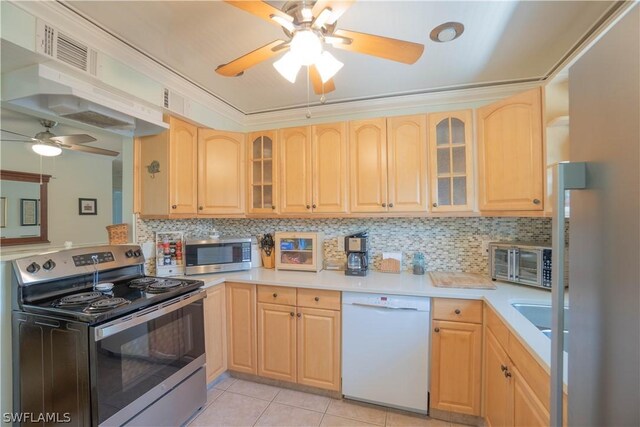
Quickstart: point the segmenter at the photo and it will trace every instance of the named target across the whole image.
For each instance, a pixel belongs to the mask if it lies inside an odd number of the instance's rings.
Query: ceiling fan
[[[263,1],[234,1],[226,0],[229,4],[282,27],[288,40],[276,40],[230,62],[217,67],[216,72],[229,77],[242,75],[245,70],[261,62],[287,51],[283,57],[274,63],[274,67],[286,78],[293,83],[302,65],[309,66],[309,76],[313,84],[315,94],[323,94],[336,90],[332,77],[344,65],[323,48],[327,44],[335,48],[374,56],[408,64],[413,64],[420,58],[424,50],[424,44],[415,43],[381,36],[347,30],[337,29],[337,21],[355,0],[337,1],[326,0],[308,1],[290,1],[284,4],[282,10],[276,8]]]
[[[13,135],[20,136],[27,139],[6,139],[2,138],[3,141],[34,143],[32,147],[33,151],[42,156],[57,156],[65,149],[73,150],[96,154],[112,156],[118,156],[119,152],[83,145],[79,145],[97,140],[91,136],[86,134],[78,134],[57,136],[49,130],[54,127],[59,123],[49,120],[42,119],[38,121],[46,130],[38,133],[33,137],[2,129],[2,131]]]

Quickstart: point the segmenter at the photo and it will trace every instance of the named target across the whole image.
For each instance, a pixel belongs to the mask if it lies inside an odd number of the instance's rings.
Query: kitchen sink
[[[541,331],[547,337],[551,338],[552,330],[551,326],[552,320],[551,305],[521,303],[510,304]],[[569,307],[564,307],[564,319],[565,327],[564,331],[563,350],[568,351],[569,316]]]

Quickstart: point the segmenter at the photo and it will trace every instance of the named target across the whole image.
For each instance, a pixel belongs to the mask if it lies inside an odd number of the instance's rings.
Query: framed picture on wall
[[[97,199],[79,198],[79,215],[97,215]]]
[[[7,202],[6,197],[0,197],[0,228],[5,228],[7,224]]]
[[[38,226],[38,199],[20,199],[21,204],[20,205],[20,226]]]

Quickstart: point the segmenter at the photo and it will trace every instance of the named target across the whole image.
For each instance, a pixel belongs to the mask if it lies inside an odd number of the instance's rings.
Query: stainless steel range
[[[31,416],[35,420],[70,420],[70,425],[136,425],[173,426],[182,424],[206,403],[205,349],[204,340],[202,281],[151,277],[144,275],[142,250],[136,245],[115,245],[66,250],[27,257],[14,261],[14,310],[12,314],[14,382],[14,412]]]

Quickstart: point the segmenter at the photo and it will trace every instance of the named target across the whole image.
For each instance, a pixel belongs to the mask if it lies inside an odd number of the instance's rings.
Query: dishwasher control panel
[[[345,292],[343,295],[343,304],[375,308],[400,309],[409,310],[430,311],[430,297],[421,297],[397,295],[355,293]]]

